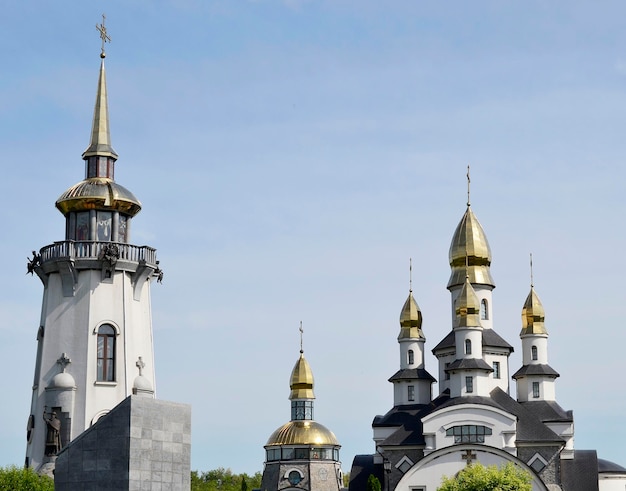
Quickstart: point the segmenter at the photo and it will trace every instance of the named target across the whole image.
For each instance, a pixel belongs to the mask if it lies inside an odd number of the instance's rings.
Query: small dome
[[[466,211],[456,229],[452,239],[449,251],[449,260],[452,271],[447,287],[449,289],[463,284],[466,274],[472,284],[482,284],[495,287],[490,271],[491,257],[490,247],[483,229],[470,207],[468,206]]]
[[[291,421],[285,424],[272,433],[265,446],[280,445],[295,445],[299,444],[306,445],[331,445],[338,446],[339,444],[333,432],[317,422],[309,420],[299,420],[295,421]]]
[[[456,324],[457,327],[478,327],[481,325],[479,320],[480,308],[480,302],[472,286],[468,277],[467,276],[461,291],[455,302]]]
[[[137,198],[127,189],[108,178],[98,177],[86,179],[72,186],[59,197],[56,202],[56,207],[65,215],[70,212],[75,211],[84,211],[93,209],[108,210],[116,210],[134,217],[141,209],[141,204]]]
[[[48,388],[65,389],[72,389],[76,387],[75,381],[72,375],[66,372],[61,372],[54,376],[48,386]]]
[[[290,382],[291,393],[289,398],[292,400],[297,399],[315,399],[313,390],[314,382],[312,371],[302,352],[292,371]]]
[[[151,382],[144,376],[140,375],[135,378],[133,385],[133,389],[144,391],[153,391],[153,388]]]
[[[521,336],[531,334],[548,334],[544,324],[545,318],[545,311],[539,298],[535,292],[532,286],[531,290],[527,297],[522,310],[522,327]]]
[[[398,339],[425,339],[421,328],[422,326],[422,314],[418,305],[413,296],[412,291],[410,291],[407,299],[405,302],[400,315],[400,322],[401,330]]]

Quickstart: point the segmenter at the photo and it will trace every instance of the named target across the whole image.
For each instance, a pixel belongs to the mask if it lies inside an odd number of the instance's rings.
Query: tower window
[[[291,420],[313,420],[313,401],[301,401],[291,401]]]
[[[532,385],[533,394],[533,398],[539,398],[540,396],[540,386],[539,382],[533,382]]]
[[[473,393],[473,377],[471,376],[466,376],[465,379],[466,392],[469,393]]]
[[[493,378],[495,379],[499,379],[501,378],[500,369],[500,362],[494,361],[493,364]]]
[[[450,364],[451,363],[447,362],[445,364],[445,380],[450,380],[450,374],[447,370]]]
[[[112,236],[112,213],[108,211],[97,211],[97,234],[96,236],[98,241],[110,241]]]
[[[487,320],[489,319],[488,308],[488,303],[486,299],[482,299],[481,303],[480,304],[480,319],[483,320]]]
[[[461,426],[456,426],[446,429],[446,436],[454,436],[454,443],[485,443],[485,436],[489,436],[493,434],[491,428],[479,425],[459,425]]]
[[[412,384],[407,387],[408,391],[408,401],[414,401],[415,399],[415,388]]]
[[[538,358],[538,351],[536,346],[532,346],[531,351],[531,359],[533,360],[537,360]]]
[[[412,350],[408,350],[408,364],[410,365],[414,364],[414,351]]]
[[[115,364],[115,330],[110,324],[105,324],[99,327],[97,337],[97,381],[115,381],[115,372],[114,368]]]
[[[472,353],[472,345],[471,340],[467,339],[466,341],[465,339],[465,354],[469,355],[470,354]]]

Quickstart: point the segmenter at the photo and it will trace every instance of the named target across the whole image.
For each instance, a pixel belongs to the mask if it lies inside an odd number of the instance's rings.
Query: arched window
[[[414,351],[412,350],[408,350],[408,364],[410,365],[414,364]]]
[[[482,299],[481,303],[480,304],[480,319],[483,320],[487,320],[489,319],[488,308],[488,303],[486,299]]]
[[[537,360],[538,358],[538,356],[537,347],[533,345],[531,349],[531,359],[533,360]]]
[[[472,349],[471,340],[467,339],[466,341],[465,339],[465,354],[470,354],[472,353]]]
[[[97,335],[97,381],[115,381],[115,372],[114,368],[115,364],[115,329],[110,324],[104,324],[99,327]]]

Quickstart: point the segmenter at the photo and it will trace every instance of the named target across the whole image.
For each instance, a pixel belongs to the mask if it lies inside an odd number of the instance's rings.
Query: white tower
[[[517,397],[519,402],[538,401],[556,401],[555,386],[555,380],[559,375],[548,363],[548,349],[547,345],[548,333],[545,327],[545,312],[531,282],[531,289],[527,297],[522,310],[522,329],[520,335],[522,342],[522,361],[523,365],[513,376],[517,383]]]
[[[398,336],[398,340],[400,351],[400,369],[388,380],[394,384],[394,406],[420,404],[429,404],[432,399],[432,385],[436,379],[425,370],[424,347],[426,339],[422,330],[422,314],[410,288],[408,297],[403,306],[400,316],[400,332]]]
[[[114,181],[114,169],[117,156],[110,142],[104,58],[104,41],[109,39],[102,24],[100,30],[103,41],[103,49],[90,143],[83,155],[86,172],[85,179],[67,190],[56,200],[56,206],[65,216],[65,240],[43,247],[30,263],[29,269],[38,275],[44,286],[42,310],[37,336],[38,342],[27,439],[26,465],[46,473],[53,465],[56,452],[88,428],[100,417],[132,393],[153,397],[155,385],[150,297],[150,280],[161,275],[154,248],[130,244],[130,221],[141,210],[141,204],[132,193]]]

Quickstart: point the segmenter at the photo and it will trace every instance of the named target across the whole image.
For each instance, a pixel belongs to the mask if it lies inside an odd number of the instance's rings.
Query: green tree
[[[234,474],[231,470],[220,467],[216,469],[204,472],[194,471],[191,472],[191,491],[247,491],[250,487],[255,488],[260,488],[262,475],[260,471],[251,476],[245,473],[239,474]]]
[[[248,487],[247,482],[244,475],[243,477],[242,475],[241,482],[241,491],[247,491]]]
[[[372,474],[370,474],[368,478],[367,485],[367,491],[381,491],[381,484],[378,478],[377,478]]]
[[[493,466],[486,467],[478,463],[466,467],[454,477],[443,477],[442,484],[437,491],[532,491],[532,479],[530,474],[526,471],[510,463],[500,468]]]
[[[30,468],[19,468],[14,466],[0,468],[0,491],[54,491],[54,482],[50,477],[38,475],[35,471]]]

